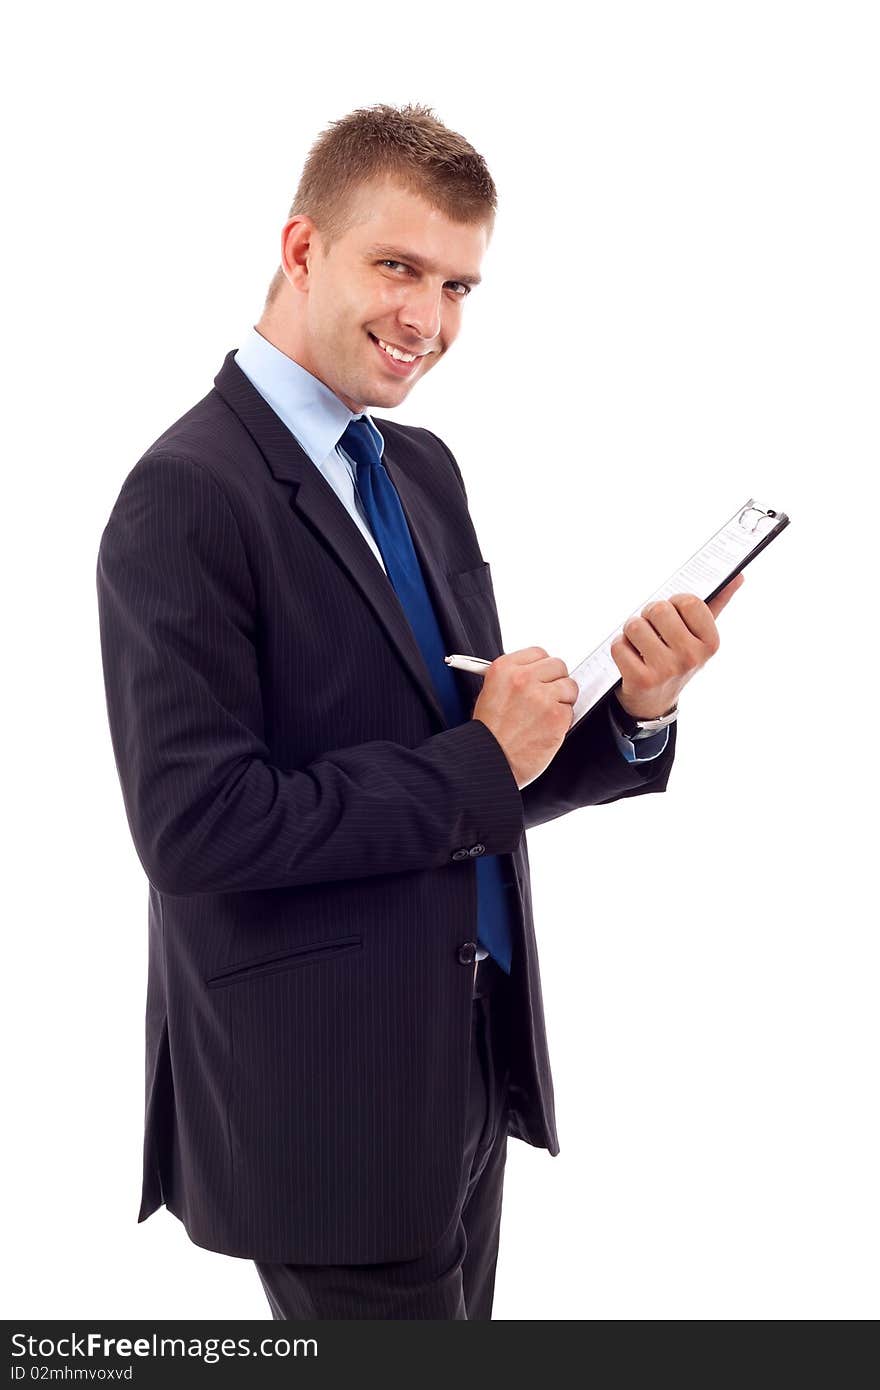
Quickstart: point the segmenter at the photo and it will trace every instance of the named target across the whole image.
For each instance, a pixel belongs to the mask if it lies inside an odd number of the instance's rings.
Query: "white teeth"
[[[399,349],[386,343],[380,339],[376,339],[380,346],[390,355],[399,360],[406,362],[410,362],[416,360],[416,355],[406,353]]]

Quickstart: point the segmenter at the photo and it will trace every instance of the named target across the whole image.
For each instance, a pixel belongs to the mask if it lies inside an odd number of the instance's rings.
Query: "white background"
[[[755,563],[721,620],[722,650],[683,692],[677,755],[667,793],[579,811],[528,835],[562,1154],[510,1143],[495,1306],[497,1319],[850,1319],[878,1315],[876,805],[878,726],[875,599],[878,338],[877,49],[873,5],[788,3],[479,6],[215,4],[32,6],[7,26],[2,93],[11,152],[4,181],[5,695],[4,1051],[8,1080],[3,1273],[6,1317],[266,1318],[269,1310],[252,1264],[199,1250],[164,1209],[139,1227],[147,887],[128,830],[106,722],[94,578],[99,538],[124,477],[150,442],[209,389],[224,357],[258,316],[304,155],[320,128],[360,104],[422,100],[485,154],[501,193],[497,231],[455,349],[397,413],[444,436],[462,467],[484,556],[491,562],[507,650],[538,643],[573,666],[750,496],[790,514],[792,525]]]

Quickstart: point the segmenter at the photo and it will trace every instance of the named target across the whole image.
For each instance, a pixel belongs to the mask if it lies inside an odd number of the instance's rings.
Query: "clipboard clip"
[[[737,516],[737,520],[744,530],[754,533],[764,520],[776,520],[777,516],[776,510],[762,509],[751,498]],[[751,526],[747,525],[745,518],[750,513],[756,513],[756,518]]]

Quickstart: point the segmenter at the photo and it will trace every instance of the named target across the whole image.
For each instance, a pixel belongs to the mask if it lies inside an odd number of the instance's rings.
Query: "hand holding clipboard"
[[[620,693],[627,709],[638,718],[650,718],[657,714],[656,704],[675,687],[675,681],[645,683],[644,675],[634,664],[640,657],[647,659],[639,644],[640,637],[656,659],[653,665],[658,676],[666,666],[646,626],[654,627],[657,616],[659,640],[664,640],[664,629],[677,635],[676,650],[685,655],[690,647],[685,634],[678,630],[668,607],[672,602],[685,626],[691,627],[685,612],[690,612],[698,628],[697,639],[712,646],[714,619],[733,595],[732,580],[790,524],[787,514],[760,507],[752,497],[716,533],[659,587],[634,613],[570,673],[579,688],[573,711],[571,729],[623,676],[624,686]],[[679,690],[713,652],[709,652],[680,679]],[[708,606],[724,593],[723,601],[712,609]],[[701,653],[694,646],[690,649],[695,660]],[[619,668],[615,657],[620,656],[624,664]],[[647,712],[649,704],[654,706],[653,714]],[[617,635],[624,631],[623,642]]]

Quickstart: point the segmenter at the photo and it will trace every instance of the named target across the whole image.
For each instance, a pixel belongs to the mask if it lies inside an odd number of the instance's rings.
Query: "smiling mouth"
[[[415,352],[407,352],[406,347],[400,347],[394,343],[385,342],[385,338],[379,338],[374,334],[370,334],[374,343],[378,343],[386,357],[390,357],[394,360],[409,364],[428,354]]]
[[[399,369],[408,369],[414,366],[426,353],[412,353],[396,345],[379,338],[368,330],[368,335],[374,343],[382,352],[385,357]]]

